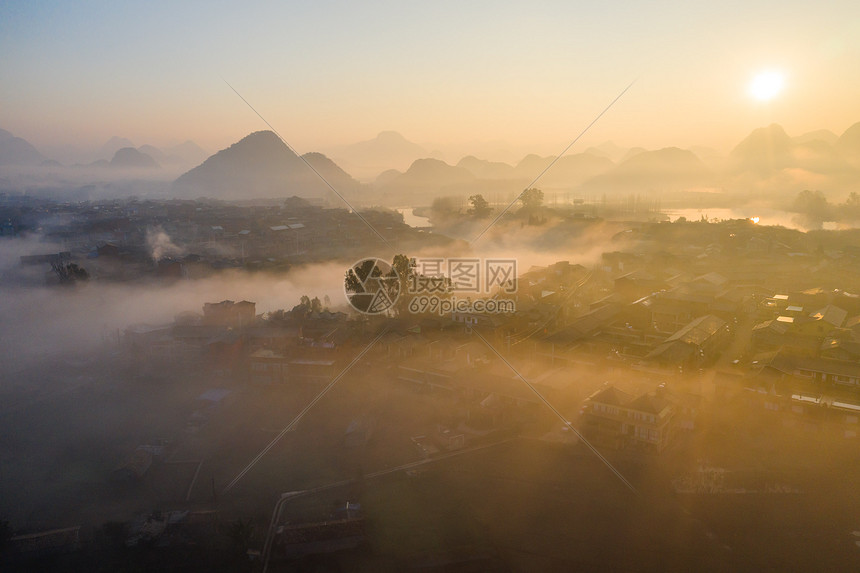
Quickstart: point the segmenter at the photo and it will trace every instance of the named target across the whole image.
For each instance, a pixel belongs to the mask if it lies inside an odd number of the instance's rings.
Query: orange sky
[[[266,125],[221,81],[227,79],[300,152],[372,138],[381,130],[395,130],[428,148],[459,149],[471,142],[503,141],[512,146],[548,154],[560,151],[633,79],[637,83],[583,138],[581,148],[611,140],[621,145],[650,147],[705,145],[726,151],[753,129],[777,121],[792,135],[823,128],[839,134],[860,118],[860,8],[856,2],[833,2],[813,10],[801,2],[690,3],[642,1],[580,6],[568,2],[459,4],[443,2],[418,8],[387,1],[360,8],[350,3],[323,2],[303,7],[262,4],[211,7],[210,3],[156,3],[133,7],[97,2],[72,7],[55,1],[0,8],[0,126],[40,146],[60,144],[99,145],[112,135],[127,137],[137,144],[165,145],[191,139],[213,152]],[[747,89],[757,70],[782,69],[786,80],[784,91],[769,103],[754,100]]]

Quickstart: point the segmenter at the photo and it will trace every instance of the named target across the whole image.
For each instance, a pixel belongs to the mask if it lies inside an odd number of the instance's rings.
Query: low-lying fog
[[[257,314],[298,305],[301,295],[329,297],[334,308],[346,303],[342,283],[344,265],[331,263],[297,268],[286,275],[276,276],[225,272],[213,277],[194,280],[182,280],[171,283],[112,284],[95,281],[72,288],[50,287],[0,286],[0,361],[5,365],[4,372],[51,353],[85,353],[95,349],[116,332],[136,323],[159,324],[171,323],[178,313],[185,311],[202,312],[203,303],[228,299],[236,301],[247,300],[256,302]]]
[[[43,273],[50,272],[47,266],[26,270],[19,266],[20,256],[63,250],[60,246],[41,242],[36,238],[0,241],[0,360],[6,365],[5,372],[54,353],[88,353],[114,340],[117,332],[137,323],[168,324],[180,313],[186,311],[201,313],[203,303],[227,300],[255,302],[257,314],[295,307],[302,295],[329,299],[331,309],[343,309],[347,303],[343,290],[343,278],[348,262],[328,262],[296,267],[284,274],[252,273],[228,270],[206,278],[177,280],[173,282],[143,281],[132,283],[114,283],[95,280],[69,288],[54,286],[25,286],[12,279],[22,272],[35,273],[30,285],[40,281]],[[465,256],[516,260],[519,274],[536,265],[542,266],[564,260],[589,266],[599,260],[601,253],[612,250],[612,236],[624,229],[619,224],[605,223],[578,230],[575,236],[545,236],[539,227],[517,227],[516,233],[500,233],[479,241],[470,246],[463,242],[455,250],[430,248],[404,253],[412,257],[450,257]],[[380,245],[379,249],[369,249],[367,256],[377,256],[391,260],[390,249]]]

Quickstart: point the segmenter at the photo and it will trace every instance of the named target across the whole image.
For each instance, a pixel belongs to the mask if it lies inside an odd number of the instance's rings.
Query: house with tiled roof
[[[728,324],[722,319],[712,315],[706,315],[695,319],[676,332],[646,356],[646,360],[654,361],[662,365],[676,365],[688,368],[693,367],[698,367],[715,360],[729,338]]]
[[[601,447],[619,450],[623,449],[656,453],[663,451],[672,440],[675,429],[674,419],[676,406],[667,398],[662,388],[653,393],[648,393],[635,397],[612,386],[606,386],[593,394],[587,399],[582,411],[581,428],[583,436],[596,447]]]

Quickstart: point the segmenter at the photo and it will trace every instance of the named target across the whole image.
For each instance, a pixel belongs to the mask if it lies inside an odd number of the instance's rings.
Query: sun
[[[781,72],[771,70],[760,72],[754,76],[749,87],[750,94],[756,99],[763,101],[767,101],[773,99],[782,91],[784,84],[784,76]]]

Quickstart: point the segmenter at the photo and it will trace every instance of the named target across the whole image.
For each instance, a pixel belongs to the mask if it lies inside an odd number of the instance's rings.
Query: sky
[[[565,147],[631,82],[635,83],[577,143],[583,148],[610,140],[622,146],[662,147],[704,145],[726,152],[755,128],[778,122],[792,135],[823,128],[840,134],[860,117],[860,2],[837,0],[817,5],[793,0],[728,2],[663,1],[585,2],[403,2],[65,2],[0,0],[0,127],[37,145],[100,145],[112,136],[127,137],[136,144],[170,145],[190,139],[212,152],[267,126],[224,82],[229,82],[299,153],[369,139],[384,130],[394,130],[429,148],[467,147],[470,142],[504,142],[546,153]],[[757,72],[776,69],[784,78],[784,89],[769,101],[751,97],[749,86]]]

